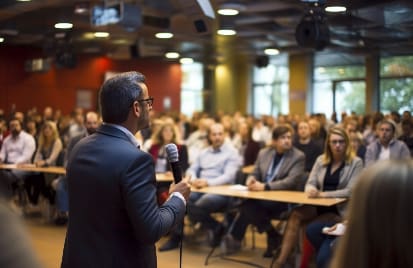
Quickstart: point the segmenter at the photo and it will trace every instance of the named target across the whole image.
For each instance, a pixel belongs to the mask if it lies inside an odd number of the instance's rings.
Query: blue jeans
[[[61,176],[58,181],[56,187],[56,207],[59,212],[67,212],[69,211],[68,188],[67,177],[65,176]]]
[[[214,212],[225,211],[228,207],[231,199],[228,197],[220,195],[211,194],[195,193],[195,192],[190,194],[188,205],[188,216],[190,220],[194,223],[200,222],[202,225],[208,229],[213,229],[218,226],[219,223],[210,215]]]

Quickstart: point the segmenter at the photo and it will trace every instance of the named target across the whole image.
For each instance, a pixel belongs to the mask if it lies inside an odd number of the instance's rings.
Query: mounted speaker
[[[269,57],[264,55],[260,56],[257,56],[256,58],[255,65],[259,68],[263,68],[268,66],[269,62]]]
[[[324,17],[322,14],[306,14],[302,19],[298,25],[297,25],[295,34],[296,40],[299,46],[309,48],[313,48],[317,50],[321,50],[325,48],[329,43],[330,39],[329,30],[328,26]]]

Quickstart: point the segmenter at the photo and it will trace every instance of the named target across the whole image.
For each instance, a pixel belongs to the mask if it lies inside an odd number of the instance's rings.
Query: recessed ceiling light
[[[89,14],[89,6],[85,3],[80,3],[75,6],[74,13],[79,15],[88,14]]]
[[[218,12],[218,14],[226,16],[233,16],[239,14],[239,11],[235,9],[229,8],[222,8],[224,9],[220,9],[216,12]]]
[[[173,34],[169,32],[159,32],[155,34],[156,38],[164,39],[168,39],[173,37]]]
[[[71,29],[73,26],[73,24],[71,23],[57,23],[53,26],[57,29]]]
[[[170,59],[174,59],[179,58],[180,54],[179,56],[179,53],[175,52],[167,52],[165,55],[166,58]]]
[[[236,31],[231,29],[221,29],[216,32],[220,35],[222,35],[229,36],[237,34],[236,33]]]
[[[275,48],[268,48],[264,50],[264,53],[267,55],[277,55],[281,52],[277,49]]]
[[[4,42],[5,38],[1,37],[0,38],[0,43]]]
[[[95,37],[102,38],[109,37],[109,33],[107,32],[95,32],[94,35]]]
[[[181,64],[190,64],[194,62],[192,58],[181,58],[180,61]]]
[[[346,7],[344,6],[329,6],[325,8],[326,13],[327,12],[334,13],[344,12],[346,11]]]

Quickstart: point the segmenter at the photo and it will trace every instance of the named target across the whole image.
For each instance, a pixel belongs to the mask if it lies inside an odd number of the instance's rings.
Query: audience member
[[[323,150],[323,145],[319,143],[314,141],[311,136],[310,126],[308,121],[300,121],[298,124],[297,135],[293,143],[294,147],[298,149],[304,153],[305,157],[305,170],[308,174],[310,172],[318,156],[322,154]]]
[[[253,165],[255,162],[257,158],[259,151],[261,148],[261,144],[252,139],[252,127],[246,122],[241,122],[239,125],[238,133],[239,141],[239,146],[238,150],[240,155],[242,158],[242,165],[245,166]]]
[[[2,144],[5,139],[9,134],[8,128],[7,127],[7,123],[5,119],[1,118],[0,119],[0,150],[2,146]]]
[[[224,143],[225,136],[222,124],[214,123],[209,128],[207,134],[210,145],[206,148],[202,150],[195,160],[188,169],[187,173],[191,178],[193,188],[199,188],[234,183],[236,173],[241,165],[241,160],[234,148],[228,144]],[[210,215],[211,213],[225,210],[229,206],[231,198],[220,195],[198,193],[194,192],[190,196],[188,204],[188,217],[193,224],[200,222],[203,228],[208,230],[209,234],[209,242],[212,247],[219,245],[220,239],[224,231],[224,226]],[[170,250],[178,247],[181,235],[182,226],[178,226],[172,234],[168,241],[160,247],[160,251]]]
[[[63,225],[67,222],[68,218],[69,206],[68,208],[69,199],[67,185],[67,176],[59,176],[59,177],[53,181],[52,185],[56,192],[56,209],[55,224],[59,225]],[[99,115],[95,112],[91,111],[86,114],[85,125],[87,132],[83,134],[77,136],[71,139],[67,148],[65,152],[63,164],[66,167],[68,160],[73,149],[76,144],[83,138],[96,132],[96,131],[101,124],[101,119]]]
[[[9,125],[10,135],[6,137],[1,148],[0,153],[0,163],[13,164],[29,164],[36,149],[35,140],[32,136],[23,130],[22,129],[22,122],[16,118],[10,119]],[[23,182],[29,173],[25,171],[19,170],[6,170],[2,169],[0,172],[0,184],[4,184],[3,185],[2,189],[6,191],[4,195],[11,200],[12,194],[12,184],[19,183]]]
[[[159,128],[156,133],[154,133],[152,140],[152,144],[148,151],[152,156],[155,162],[155,173],[164,173],[172,171],[170,165],[168,162],[165,146],[170,143],[173,143],[177,145],[180,165],[183,173],[186,171],[189,165],[188,162],[188,154],[186,145],[180,144],[177,139],[178,135],[177,134],[175,125],[169,122],[170,123],[163,123]],[[169,182],[157,182],[157,189],[158,201],[159,205],[165,202],[169,194]]]
[[[305,157],[303,153],[292,146],[292,141],[293,129],[288,125],[280,125],[273,130],[271,146],[264,148],[260,151],[255,164],[254,172],[247,178],[246,185],[250,191],[281,190],[295,190],[304,174]],[[241,242],[243,239],[247,228],[249,224],[255,225],[260,233],[266,232],[267,236],[267,248],[264,253],[264,257],[272,257],[273,252],[280,242],[281,236],[271,224],[271,219],[278,218],[282,213],[288,209],[288,205],[284,203],[260,200],[248,199],[241,205],[239,213],[232,224],[228,233],[224,238],[222,246],[226,254],[231,254],[241,249]]]
[[[353,191],[348,210],[348,222],[345,234],[340,238],[330,267],[339,268],[377,268],[400,267],[413,267],[413,257],[411,251],[413,216],[411,205],[413,201],[413,163],[409,161],[402,161],[393,160],[377,162],[363,171]]]
[[[368,166],[375,162],[379,160],[398,159],[410,159],[410,152],[407,146],[404,142],[395,139],[395,134],[396,128],[394,122],[386,119],[379,122],[377,126],[378,138],[375,142],[371,143],[367,148],[365,156],[365,165]]]
[[[32,247],[29,235],[27,233],[20,217],[10,210],[2,196],[0,196],[0,247],[0,267],[15,268],[40,268],[41,266]],[[0,191],[0,193],[4,191]]]
[[[185,143],[186,143],[188,149],[189,159],[189,164],[193,163],[198,156],[201,151],[208,146],[208,139],[207,134],[208,130],[210,127],[214,122],[215,121],[211,118],[200,118],[198,124],[198,129],[191,133]]]
[[[55,166],[60,153],[61,153],[63,148],[56,125],[53,121],[48,121],[44,122],[39,134],[38,141],[38,146],[34,158],[33,163],[38,167]],[[51,205],[54,203],[54,194],[51,193],[50,189],[50,185],[55,175],[53,174],[35,173],[28,176],[25,181],[25,186],[29,200],[33,205],[37,205],[40,193],[50,200]]]
[[[305,187],[305,191],[308,197],[313,198],[321,197],[328,198],[349,198],[351,190],[363,166],[362,160],[356,156],[351,147],[348,135],[342,128],[334,127],[329,130],[327,135],[324,153],[318,157],[311,172]],[[321,207],[309,205],[304,205],[294,208],[290,214],[283,237],[280,253],[275,262],[275,267],[282,267],[287,261],[297,241],[301,225],[310,221],[323,219],[337,222],[341,220],[344,214],[345,204],[329,207]]]
[[[411,118],[407,119],[403,119],[401,122],[402,135],[398,138],[399,140],[404,142],[407,146],[409,148],[410,154],[412,157],[413,155],[413,122]]]

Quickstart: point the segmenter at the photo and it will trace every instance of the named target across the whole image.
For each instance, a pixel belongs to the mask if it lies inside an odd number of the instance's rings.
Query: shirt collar
[[[116,128],[124,133],[132,143],[135,147],[140,148],[140,146],[137,140],[133,134],[126,128],[122,126],[117,124],[107,123],[104,122],[103,124],[109,126]]]

